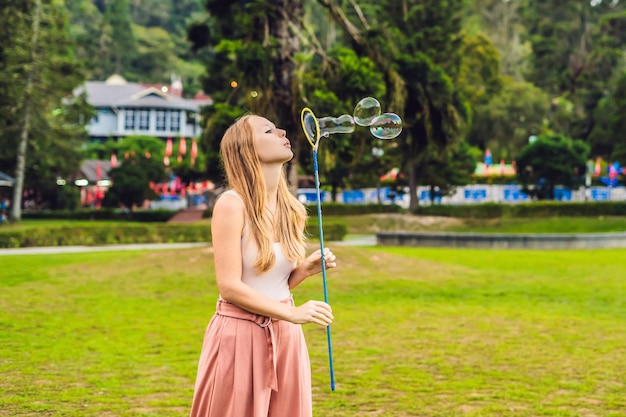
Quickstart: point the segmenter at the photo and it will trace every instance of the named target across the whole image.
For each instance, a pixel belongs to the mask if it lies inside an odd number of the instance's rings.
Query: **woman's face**
[[[265,118],[258,116],[251,116],[249,120],[255,135],[254,139],[259,159],[262,163],[270,164],[275,163],[283,163],[287,162],[293,158],[290,142],[284,130],[276,128],[274,124]]]

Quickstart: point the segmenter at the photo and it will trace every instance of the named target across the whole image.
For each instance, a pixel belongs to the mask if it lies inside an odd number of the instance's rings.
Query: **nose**
[[[278,128],[277,127],[278,135],[281,137],[286,137],[286,131],[282,129]]]

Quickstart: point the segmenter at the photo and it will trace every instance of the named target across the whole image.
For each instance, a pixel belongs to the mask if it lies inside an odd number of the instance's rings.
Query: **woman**
[[[310,364],[301,324],[310,323],[326,326],[331,324],[333,317],[330,305],[320,301],[309,301],[298,307],[294,305],[290,291],[311,275],[321,272],[321,254],[319,250],[305,259],[304,228],[306,215],[305,208],[288,190],[283,165],[294,157],[286,133],[262,116],[248,115],[237,120],[226,132],[221,143],[221,153],[230,189],[221,195],[214,208],[212,220],[212,236],[216,277],[220,295],[216,311],[207,328],[198,368],[191,417],[310,417],[312,412]],[[327,249],[324,258],[327,269],[336,267],[335,256]]]

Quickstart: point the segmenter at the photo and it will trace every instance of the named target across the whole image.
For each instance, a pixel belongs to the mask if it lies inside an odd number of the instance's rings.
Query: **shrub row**
[[[344,216],[355,215],[374,214],[383,213],[399,213],[407,211],[400,206],[396,205],[374,204],[353,204],[331,203],[323,203],[321,206],[322,213],[325,215],[346,215]],[[305,207],[310,216],[317,216],[317,204],[307,204]]]
[[[79,210],[48,210],[26,211],[22,212],[22,219],[27,220],[57,219],[68,220],[125,220],[139,222],[166,222],[178,211],[168,210],[138,210],[131,213],[112,209],[81,209]]]
[[[325,241],[342,241],[347,233],[348,229],[347,224],[330,219],[323,219],[323,232]],[[316,218],[309,218],[307,222],[305,234],[311,239],[319,239],[319,224]]]
[[[406,210],[397,205],[371,204],[352,204],[330,203],[322,203],[322,210],[323,214],[332,215],[358,215],[384,213],[395,213],[406,212]],[[317,204],[305,204],[309,216],[317,216]],[[210,218],[212,215],[212,209],[208,208],[203,213],[203,218]]]
[[[420,206],[415,210],[415,214],[424,215],[465,218],[492,218],[509,217],[513,218],[552,217],[586,217],[609,216],[626,216],[626,202],[562,202],[546,201],[539,202],[516,204],[508,204],[488,203],[469,205],[442,205]]]
[[[53,226],[34,228],[0,229],[0,248],[36,247],[47,246],[92,245],[117,244],[154,243],[210,242],[210,233],[207,227],[199,227],[193,224],[171,224],[155,223],[142,225],[104,225],[82,226]]]
[[[114,244],[157,243],[211,242],[210,225],[186,224],[167,224],[159,223],[147,224],[140,225],[124,224],[107,225],[97,224],[86,226],[52,226],[33,228],[0,229],[0,248],[38,247],[47,246],[80,246]],[[329,222],[329,224],[324,223],[324,234],[325,240],[342,240],[347,232],[347,225],[335,222]],[[312,238],[317,238],[319,234],[317,221],[307,223],[306,234]]]

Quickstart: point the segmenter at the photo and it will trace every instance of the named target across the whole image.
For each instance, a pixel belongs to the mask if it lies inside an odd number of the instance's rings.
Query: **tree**
[[[21,208],[22,190],[44,190],[59,177],[65,177],[77,169],[80,163],[80,147],[86,136],[84,124],[90,117],[90,111],[83,96],[72,99],[72,92],[83,80],[83,76],[74,57],[66,31],[66,17],[62,2],[53,1],[5,2],[0,7],[0,21],[2,45],[11,45],[11,49],[0,47],[0,90],[2,97],[0,103],[0,137],[3,145],[0,149],[0,167],[9,172],[15,170],[17,179],[22,177],[21,184],[15,187],[12,217],[16,221],[21,218]],[[34,18],[39,15],[39,22]]]
[[[568,136],[585,139],[590,135],[594,125],[593,112],[608,89],[607,85],[613,77],[615,71],[623,72],[623,49],[626,38],[623,29],[626,24],[626,15],[623,2],[609,1],[555,1],[527,0],[522,7],[522,13],[532,47],[531,64],[527,79],[548,93],[553,99],[566,98],[565,104],[572,107],[571,114],[573,118],[568,123],[566,132],[561,125],[560,131]]]
[[[109,176],[113,179],[113,184],[107,192],[103,201],[103,206],[116,208],[121,204],[131,212],[135,206],[141,206],[145,200],[157,197],[154,192],[150,187],[150,181],[160,181],[163,177],[163,171],[162,166],[159,162],[140,154],[135,154],[124,160],[121,166],[113,169],[109,172]]]
[[[221,125],[222,121],[233,113],[233,107],[238,107],[240,115],[249,110],[267,117],[286,130],[292,141],[292,150],[297,154],[302,135],[298,135],[299,113],[296,108],[296,84],[293,77],[295,65],[292,59],[299,48],[299,40],[290,27],[299,27],[302,14],[302,1],[270,0],[251,2],[225,2],[217,0],[208,0],[205,5],[210,17],[204,22],[196,23],[189,28],[188,35],[194,51],[205,51],[204,58],[208,76],[204,82],[204,91],[211,91],[215,101],[225,101],[225,105],[209,109],[205,113],[207,124],[214,128],[219,125],[220,130],[203,137],[204,150],[217,149],[215,144],[207,141],[221,138],[224,132]],[[289,177],[292,188],[297,186],[297,158],[290,163]],[[220,123],[216,123],[213,118],[219,119]]]
[[[607,160],[617,160],[623,164],[626,164],[626,137],[623,135],[626,130],[626,120],[624,117],[626,110],[626,73],[623,73],[617,80],[609,96],[601,100],[594,114],[594,118],[596,123],[589,139],[593,155],[600,156]]]
[[[114,73],[121,74],[128,69],[135,50],[135,41],[132,29],[130,16],[129,12],[130,8],[128,0],[112,0],[107,5],[103,21],[104,26],[102,31],[104,44],[108,46],[106,50],[107,56],[110,61],[102,59],[101,63],[107,65],[109,74]]]
[[[499,93],[493,95],[489,101],[476,107],[474,111],[474,118],[470,134],[471,143],[484,149],[489,148],[496,159],[514,159],[518,153],[528,142],[529,136],[542,133],[544,121],[549,115],[550,108],[548,95],[530,83],[522,82],[516,82],[510,79],[503,79],[503,86]]]
[[[307,106],[314,110],[318,118],[339,116],[344,114],[353,115],[355,106],[362,98],[368,96],[383,97],[385,90],[383,75],[377,69],[374,63],[368,57],[360,57],[352,50],[339,45],[327,51],[322,58],[319,51],[313,54],[299,56],[300,63],[298,75],[303,106]],[[358,126],[352,134],[337,134],[322,140],[323,144],[319,149],[319,168],[321,181],[332,188],[331,194],[335,197],[339,188],[355,188],[376,183],[376,172],[379,176],[385,173],[379,170],[372,172],[372,166],[380,163],[380,159],[372,154],[374,146],[382,149],[387,147],[374,138],[367,129]],[[299,161],[303,171],[313,175],[312,153],[309,145],[302,148]]]
[[[583,184],[586,164],[589,154],[589,146],[581,140],[574,140],[561,135],[542,135],[534,142],[525,147],[517,160],[518,178],[527,193],[539,199],[553,199],[555,185],[561,185],[570,189]]]
[[[418,204],[417,191],[418,178],[424,177],[433,156],[442,153],[460,139],[464,124],[469,118],[469,111],[461,91],[454,82],[459,78],[462,59],[462,0],[455,0],[443,2],[432,0],[421,1],[389,0],[385,2],[350,2],[356,18],[352,21],[338,3],[332,0],[318,0],[352,40],[357,52],[369,57],[385,75],[388,110],[398,112],[405,123],[405,133],[397,139],[403,158],[403,167],[407,174],[410,192],[410,208],[414,209]]]

